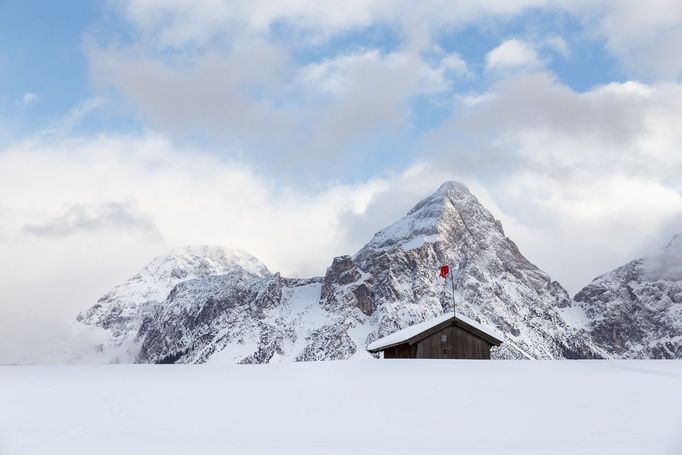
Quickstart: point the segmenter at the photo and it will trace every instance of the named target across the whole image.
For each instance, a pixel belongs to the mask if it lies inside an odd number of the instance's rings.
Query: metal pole
[[[456,341],[457,328],[456,313],[456,305],[454,289],[454,268],[450,274],[451,282],[451,287],[453,307],[453,317],[454,315],[453,323],[452,338],[453,336],[452,343],[452,350],[453,348],[452,354],[453,358],[458,358],[457,353],[456,348],[457,350]]]
[[[455,318],[456,316],[456,306],[454,288],[454,272],[451,272],[450,277],[451,275],[451,289],[452,293],[453,311]]]

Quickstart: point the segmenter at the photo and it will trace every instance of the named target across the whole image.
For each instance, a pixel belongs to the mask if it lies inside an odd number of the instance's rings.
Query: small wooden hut
[[[494,331],[464,316],[454,315],[450,313],[406,328],[372,342],[366,349],[371,353],[383,352],[383,357],[387,359],[392,358],[452,359],[490,359],[490,348],[501,344],[500,336]]]

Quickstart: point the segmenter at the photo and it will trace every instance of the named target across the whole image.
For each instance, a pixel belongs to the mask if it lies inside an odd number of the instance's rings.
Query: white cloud
[[[321,2],[313,0],[294,0],[273,2],[266,0],[242,0],[232,1],[198,0],[190,2],[183,0],[127,0],[119,3],[126,18],[141,32],[157,36],[160,44],[168,46],[183,46],[190,42],[200,46],[228,35],[267,34],[272,24],[281,23],[305,30],[305,40],[323,39],[346,29],[381,23],[396,24],[405,31],[411,41],[421,41],[431,28],[463,24],[494,15],[514,16],[532,7],[538,7],[550,4],[550,0],[511,0],[483,2],[430,0],[419,2],[404,0],[355,0],[348,2]]]
[[[596,5],[586,0],[572,5],[540,0],[444,3],[438,0],[422,2],[356,1],[351,5],[308,1],[243,1],[126,0],[115,4],[130,23],[135,45],[115,45],[92,38],[87,47],[92,72],[101,89],[117,89],[133,109],[140,112],[150,126],[176,138],[199,133],[227,148],[243,151],[252,160],[288,158],[277,163],[280,168],[327,166],[331,162],[351,162],[358,153],[358,144],[366,144],[410,130],[415,97],[443,90],[443,106],[448,105],[458,76],[470,76],[466,62],[456,53],[425,57],[435,46],[431,39],[441,31],[482,20],[505,20],[535,8],[569,13],[588,23],[596,23],[605,40],[615,40],[619,30],[605,30],[612,16],[622,23],[636,22],[644,35],[657,28],[664,19],[657,11],[650,20],[617,19],[631,16],[637,8],[628,3],[627,13],[618,12],[614,3]],[[564,37],[550,34],[536,40],[508,39],[487,53],[486,66],[504,76],[515,70],[542,70],[544,50],[567,56],[570,51]],[[377,24],[389,27],[406,40],[395,50],[364,48],[336,50],[303,64],[296,56],[297,50],[306,49],[333,35]],[[615,54],[625,56],[617,46],[609,46]],[[286,33],[272,32],[284,28]]]
[[[467,76],[471,75],[467,64],[460,54],[451,51],[447,51],[438,45],[432,45],[428,52],[425,52],[426,60],[431,60],[435,61],[434,68],[441,73],[442,77],[447,77],[448,75]]]
[[[354,253],[377,230],[395,220],[447,178],[462,180],[502,221],[507,233],[530,259],[574,292],[595,276],[641,253],[643,245],[661,244],[682,219],[682,200],[678,176],[682,174],[680,121],[682,88],[668,85],[611,84],[583,94],[573,92],[544,74],[519,76],[499,83],[429,143],[429,159],[402,172],[348,185],[330,183],[313,189],[273,183],[247,166],[195,151],[177,148],[160,136],[75,138],[40,137],[0,151],[0,257],[13,257],[13,267],[0,276],[0,302],[0,329],[12,340],[0,349],[0,360],[39,352],[53,360],[57,358],[49,346],[72,331],[72,318],[115,284],[125,279],[153,257],[178,244],[206,243],[246,249],[285,275],[321,275],[334,255]],[[445,133],[464,129],[472,140],[463,146]],[[91,337],[75,339],[87,345]]]
[[[560,6],[580,18],[588,30],[592,30],[596,35],[605,40],[608,51],[618,59],[629,73],[639,78],[675,80],[682,75],[682,60],[679,55],[679,44],[682,40],[682,4],[677,0],[656,0],[644,2],[635,0],[581,0],[574,2],[566,2]]]
[[[450,53],[441,59],[440,64],[441,68],[448,71],[452,71],[456,73],[466,73],[468,70],[466,62],[458,54]]]
[[[466,1],[444,3],[438,0],[423,3],[356,0],[352,5],[309,1],[268,2],[264,1],[225,2],[212,0],[187,1],[128,0],[116,4],[130,23],[135,44],[110,46],[106,37],[90,36],[87,47],[92,72],[102,89],[114,88],[156,128],[173,135],[200,132],[231,146],[269,157],[287,154],[291,161],[313,160],[324,163],[349,157],[363,141],[372,142],[379,136],[408,130],[413,114],[411,104],[415,97],[450,88],[450,78],[467,73],[466,63],[457,53],[444,53],[433,60],[424,59],[422,52],[432,47],[431,37],[438,29],[471,22],[490,15],[514,16],[531,7],[544,4],[545,0],[523,0],[477,4]],[[406,39],[398,49],[384,50],[368,48],[343,49],[302,64],[295,55],[297,49],[305,49],[336,34],[376,24],[387,24]],[[286,33],[272,33],[283,27]]]
[[[678,127],[682,119],[682,86],[670,84],[613,83],[582,93],[573,91],[546,73],[516,75],[498,82],[475,103],[466,105],[457,117],[424,145],[440,151],[435,159],[442,165],[478,176],[500,211],[507,233],[534,262],[574,292],[597,275],[628,261],[656,245],[663,245],[674,231],[682,231],[682,185],[679,178],[682,173],[682,132]]]
[[[37,237],[65,237],[75,235],[81,232],[91,232],[103,230],[128,231],[141,231],[154,234],[158,231],[147,215],[138,211],[133,203],[129,201],[121,202],[105,202],[95,205],[74,204],[66,208],[63,213],[49,218],[39,223],[31,223],[24,225],[23,232]]]
[[[286,117],[278,113],[273,105],[275,96],[286,88],[292,73],[286,52],[280,46],[261,41],[244,42],[227,55],[216,52],[212,52],[195,57],[182,57],[169,61],[118,49],[89,48],[89,53],[92,70],[96,81],[103,88],[113,86],[121,91],[125,97],[158,125],[171,131],[211,129],[229,134],[241,131],[253,134],[262,134],[263,130],[273,135],[293,127]]]
[[[11,258],[12,267],[4,268],[0,278],[0,332],[4,336],[0,354],[0,363],[34,353],[50,353],[50,345],[70,334],[72,320],[79,311],[90,306],[113,285],[132,275],[154,256],[176,245],[193,244],[214,244],[246,249],[260,258],[274,271],[281,271],[287,275],[310,275],[323,273],[333,255],[352,253],[357,241],[346,236],[339,220],[348,213],[362,213],[374,193],[387,184],[380,179],[354,185],[331,184],[314,192],[272,183],[265,175],[257,175],[248,167],[203,154],[175,148],[159,137],[103,137],[98,138],[30,140],[0,152],[0,257]]]
[[[558,36],[549,36],[544,41],[545,46],[546,46],[565,58],[570,55],[570,49],[568,43],[562,37]]]
[[[281,46],[263,41],[249,41],[226,53],[209,53],[168,62],[149,56],[138,56],[122,50],[90,48],[91,65],[100,85],[116,87],[159,128],[177,136],[183,133],[206,132],[230,144],[236,144],[261,157],[286,156],[288,163],[312,165],[311,157],[323,164],[334,160],[351,145],[379,131],[402,131],[410,125],[410,98],[447,89],[449,83],[443,73],[442,61],[431,66],[416,53],[398,52],[384,53],[374,49],[342,54],[304,65],[296,65]],[[449,56],[449,65],[455,65],[454,56]]]
[[[456,120],[460,128],[485,136],[494,134],[499,150],[522,150],[524,165],[563,175],[570,169],[573,175],[598,171],[606,173],[625,172],[670,181],[682,171],[682,156],[679,152],[682,141],[682,133],[677,126],[682,119],[682,86],[669,84],[648,85],[636,82],[613,83],[598,87],[583,93],[575,92],[545,72],[507,78],[494,85],[484,98]]]
[[[13,196],[1,200],[2,210],[12,214],[4,225],[11,240],[36,242],[35,233],[51,233],[56,242],[65,237],[116,234],[118,228],[134,226],[143,237],[158,230],[166,246],[196,242],[221,244],[248,249],[266,261],[276,270],[283,269],[288,273],[311,273],[325,269],[328,256],[347,250],[333,238],[338,238],[336,221],[340,213],[363,210],[363,202],[371,192],[382,185],[381,181],[372,181],[359,186],[334,185],[316,193],[308,193],[291,187],[275,185],[245,166],[213,156],[175,148],[159,137],[150,136],[141,138],[105,137],[90,139],[65,139],[60,142],[29,141],[0,153],[0,193]],[[329,254],[304,259],[294,252],[300,248],[311,251],[327,250]],[[30,180],[22,170],[32,169]],[[123,203],[111,203],[105,201],[131,201]]]
[[[535,68],[540,66],[540,61],[534,48],[527,43],[516,39],[510,39],[503,42],[486,55],[486,69],[493,69],[524,68]]]
[[[46,136],[50,135],[59,136],[64,136],[71,132],[71,130],[80,124],[82,120],[105,104],[106,100],[102,97],[98,96],[94,96],[81,101],[72,108],[64,115],[56,121],[57,122],[47,129],[41,132],[41,135]]]
[[[37,103],[38,102],[40,98],[38,94],[32,92],[28,92],[23,95],[21,100],[21,104],[23,107],[27,107]]]
[[[297,173],[311,168],[315,160],[337,159],[346,145],[375,134],[410,129],[410,100],[419,95],[448,94],[450,79],[470,73],[461,55],[435,50],[431,39],[440,31],[483,19],[513,17],[533,7],[567,11],[592,28],[630,73],[653,79],[679,78],[682,66],[677,48],[682,20],[677,2],[579,1],[568,3],[545,1],[358,1],[347,3],[300,1],[126,0],[119,3],[131,25],[132,46],[93,41],[86,46],[92,74],[102,92],[114,87],[161,132],[158,136],[69,138],[69,132],[82,118],[105,101],[98,97],[83,102],[46,134],[0,151],[0,257],[13,257],[12,268],[0,276],[0,332],[13,342],[0,345],[0,361],[12,354],[43,349],[67,330],[75,314],[169,246],[191,243],[212,243],[248,249],[274,270],[296,275],[321,274],[333,255],[353,253],[372,233],[390,223],[446,179],[462,179],[503,222],[507,233],[527,256],[574,292],[595,276],[665,241],[670,232],[682,230],[682,153],[682,89],[679,84],[631,82],[608,84],[579,94],[542,71],[541,49],[567,56],[570,50],[563,37],[504,41],[487,55],[486,64],[490,70],[533,69],[532,75],[501,70],[490,89],[462,95],[456,118],[417,145],[415,153],[422,161],[397,174],[386,173],[351,184],[282,182],[242,164],[176,145],[166,138],[207,129],[244,154],[265,156],[258,169],[292,166]],[[319,43],[334,34],[373,24],[388,24],[406,40],[398,49],[347,48],[302,64],[294,55],[297,47]],[[286,37],[272,35],[273,24],[294,27]]]
[[[196,50],[230,42],[236,36],[268,36],[273,24],[289,26],[296,31],[289,39],[310,43],[322,40],[341,32],[377,24],[389,24],[409,39],[408,47],[425,49],[430,45],[431,36],[443,29],[481,21],[504,20],[520,15],[531,9],[570,15],[583,23],[583,35],[592,35],[605,41],[607,50],[621,62],[630,74],[640,77],[676,79],[682,72],[682,62],[677,51],[682,35],[682,7],[678,0],[657,0],[646,2],[635,0],[580,0],[569,2],[543,0],[489,1],[485,2],[428,0],[417,3],[405,0],[390,1],[355,0],[349,3],[290,0],[275,2],[264,0],[251,1],[181,0],[125,0],[116,3],[139,37],[142,45],[155,49],[167,47]],[[554,36],[547,44],[562,55],[566,55],[565,40]],[[532,57],[525,48],[525,58]]]
[[[422,92],[427,93],[443,89],[446,83],[438,69],[430,66],[414,55],[396,52],[383,54],[377,50],[368,50],[360,53],[339,55],[333,58],[306,65],[300,71],[302,88],[318,89],[339,98],[351,95],[354,87],[375,73],[377,78],[381,78],[390,88],[392,80],[398,80],[398,76],[405,81],[401,86],[402,90],[398,90],[407,97],[413,94]],[[452,67],[458,67],[452,55]],[[441,61],[441,65],[444,67],[449,63]]]

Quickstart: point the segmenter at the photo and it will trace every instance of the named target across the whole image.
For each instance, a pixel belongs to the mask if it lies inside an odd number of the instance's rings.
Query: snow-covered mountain
[[[445,282],[437,276],[439,265],[448,264],[459,273],[455,283],[457,311],[480,322],[496,327],[505,337],[505,343],[492,355],[503,358],[587,358],[600,356],[600,351],[572,325],[579,311],[561,286],[523,257],[514,243],[504,235],[501,224],[461,183],[447,182],[434,193],[417,204],[407,215],[377,234],[354,255],[334,258],[324,277],[292,280],[270,272],[249,255],[248,267],[231,260],[211,262],[220,265],[200,273],[194,265],[202,261],[198,255],[176,278],[167,279],[168,274],[145,273],[144,297],[136,296],[135,277],[103,297],[97,305],[81,316],[83,321],[109,329],[115,339],[136,340],[137,362],[201,362],[213,360],[248,363],[260,363],[284,360],[322,360],[369,356],[365,349],[368,342],[404,327],[452,311],[452,299]]]
[[[352,263],[362,275],[355,284],[357,288],[353,296],[344,287],[327,296],[327,301],[373,310],[373,336],[384,336],[398,329],[439,315],[452,309],[451,299],[444,282],[435,272],[441,264],[448,264],[460,270],[455,284],[457,311],[497,329],[506,336],[505,342],[493,355],[506,358],[569,358],[598,356],[587,340],[573,329],[565,317],[565,313],[570,313],[572,302],[563,288],[525,258],[511,240],[505,236],[501,224],[461,183],[449,182],[442,185],[437,192],[421,201],[403,218],[375,235],[373,239],[354,256]],[[372,297],[365,303],[361,297],[363,283]]]
[[[611,356],[618,358],[662,358],[677,359],[682,358],[682,235],[677,234],[661,252],[655,255],[634,260],[612,271],[598,277],[576,294],[575,300],[589,318],[588,330],[594,342]]]
[[[253,363],[266,363],[275,359],[304,360],[303,352],[312,342],[312,332],[326,320],[334,318],[334,314],[323,314],[319,307],[320,279],[303,280],[282,278],[279,274],[266,277],[260,277],[244,270],[237,270],[225,275],[187,281],[176,286],[162,305],[158,306],[156,312],[146,317],[139,333],[142,343],[138,361],[146,363],[189,363],[204,362],[213,356],[230,362]]]
[[[77,320],[85,324],[106,329],[110,336],[109,342],[101,348],[118,348],[119,361],[132,361],[138,356],[139,348],[136,342],[137,334],[144,318],[156,311],[156,306],[163,302],[174,287],[179,283],[192,279],[223,275],[239,269],[261,277],[270,275],[267,267],[251,255],[243,251],[211,246],[188,246],[173,249],[168,254],[156,257],[138,273],[114,288],[98,300],[97,304],[77,316]]]

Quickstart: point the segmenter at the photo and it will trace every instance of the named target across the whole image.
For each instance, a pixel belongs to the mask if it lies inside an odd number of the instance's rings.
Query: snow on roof
[[[430,329],[455,317],[454,315],[449,312],[435,318],[407,327],[375,341],[366,346],[368,351],[375,351],[406,342],[413,337]],[[465,316],[458,314],[456,317],[459,321],[463,322],[488,335],[499,340],[503,338],[497,331],[481,324]]]

